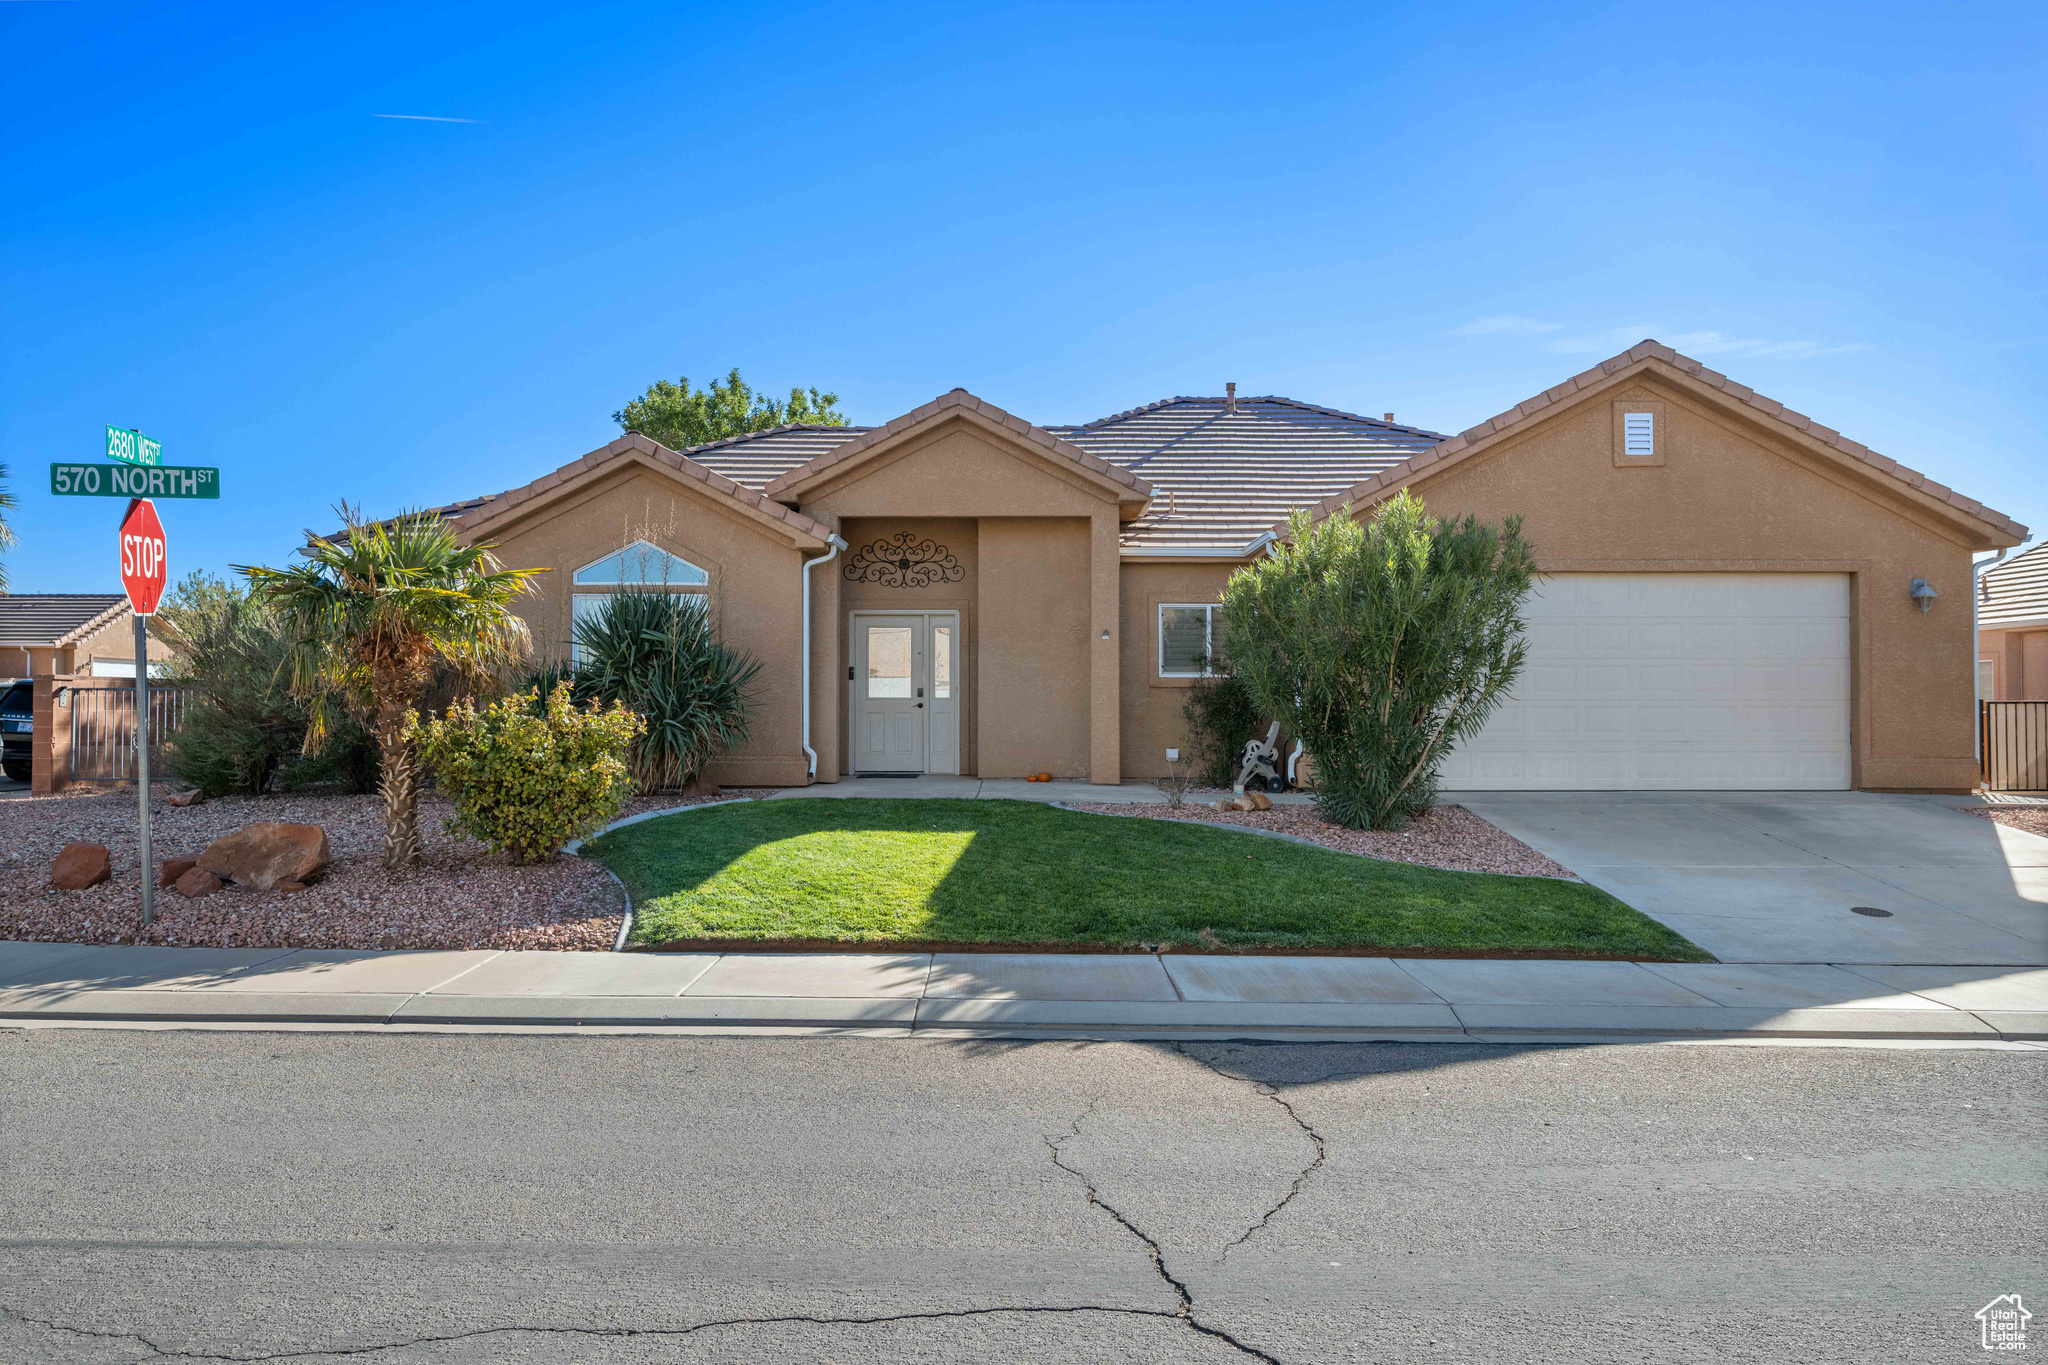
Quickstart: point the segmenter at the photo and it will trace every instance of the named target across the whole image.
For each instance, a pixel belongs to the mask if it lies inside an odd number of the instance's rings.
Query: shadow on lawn
[[[1165,944],[1198,951],[1327,952],[1393,947],[1407,954],[1686,959],[1701,955],[1680,937],[1593,887],[1553,880],[1446,871],[1262,839],[1224,828],[1181,822],[1106,819],[1029,802],[843,799],[727,805],[641,823],[592,842],[586,849],[624,879],[640,912],[635,941],[692,946],[921,948],[956,945],[1122,950]],[[866,834],[940,836],[931,846],[877,841],[868,864],[842,838]]]

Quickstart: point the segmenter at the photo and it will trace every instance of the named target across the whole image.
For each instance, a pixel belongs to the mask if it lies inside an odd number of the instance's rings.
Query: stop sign
[[[123,585],[132,606],[139,616],[155,615],[167,582],[167,549],[164,531],[150,499],[135,499],[120,527],[120,568]]]

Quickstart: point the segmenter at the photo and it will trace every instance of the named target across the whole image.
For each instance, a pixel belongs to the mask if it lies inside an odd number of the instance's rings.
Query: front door
[[[920,616],[855,617],[855,689],[854,765],[857,771],[922,772],[925,768],[925,704],[921,692],[924,617]]]
[[[856,772],[958,772],[958,717],[959,703],[958,616],[954,613],[859,615],[852,617],[853,677],[851,681],[852,765]]]

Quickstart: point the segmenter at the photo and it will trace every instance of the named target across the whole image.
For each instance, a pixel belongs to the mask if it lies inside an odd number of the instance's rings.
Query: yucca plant
[[[641,717],[647,727],[634,746],[630,762],[641,793],[682,787],[697,776],[707,762],[745,741],[748,736],[753,684],[761,665],[717,641],[705,597],[658,590],[627,589],[612,594],[594,613],[575,623],[577,699],[606,706],[619,702]]]

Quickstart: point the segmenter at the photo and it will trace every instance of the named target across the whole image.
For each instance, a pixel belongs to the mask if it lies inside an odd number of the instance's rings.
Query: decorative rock
[[[1266,794],[1258,792],[1249,792],[1245,794],[1250,801],[1253,809],[1259,811],[1267,811],[1273,809],[1273,803]]]
[[[198,865],[222,879],[267,892],[286,882],[306,882],[331,862],[325,831],[318,825],[263,822],[244,827],[215,841],[199,856]]]
[[[167,805],[174,807],[189,807],[200,803],[204,799],[203,792],[199,789],[196,788],[172,794],[167,799]]]
[[[216,875],[199,866],[192,865],[174,883],[173,889],[189,898],[199,898],[221,890],[222,882]]]
[[[306,883],[298,881],[287,881],[279,884],[276,889],[284,893],[295,893],[307,889]]]
[[[65,846],[53,862],[49,887],[60,890],[82,890],[107,881],[111,878],[110,853],[105,847],[93,844],[73,843]]]
[[[165,859],[159,866],[157,885],[162,887],[174,885],[184,873],[197,865],[197,859]]]

